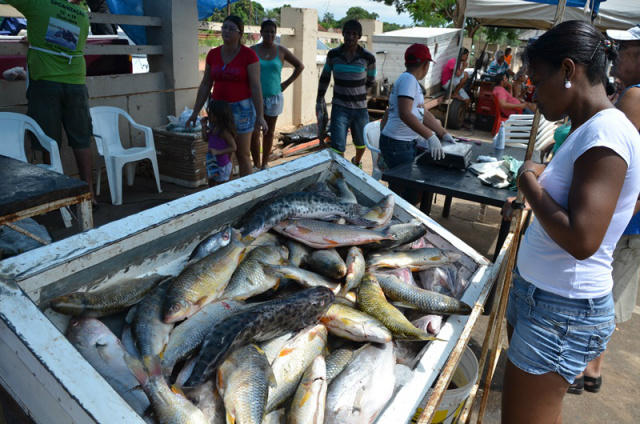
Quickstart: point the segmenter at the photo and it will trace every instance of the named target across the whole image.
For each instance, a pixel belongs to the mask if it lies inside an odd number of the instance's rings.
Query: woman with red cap
[[[389,98],[389,106],[381,125],[380,148],[387,168],[393,168],[413,161],[415,157],[418,137],[422,137],[426,140],[433,159],[444,159],[444,153],[440,140],[455,143],[454,139],[448,134],[439,121],[427,110],[422,113],[424,106],[424,94],[419,83],[427,74],[432,58],[429,48],[425,45],[416,43],[407,48],[405,55],[405,61],[406,71],[396,80]],[[405,200],[413,201],[415,194],[408,199],[405,192]]]

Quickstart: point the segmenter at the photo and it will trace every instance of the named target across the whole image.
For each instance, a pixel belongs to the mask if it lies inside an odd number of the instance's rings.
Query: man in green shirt
[[[86,11],[77,5],[81,0],[0,0],[14,7],[24,15],[27,20],[27,29],[29,44],[29,50],[27,54],[28,78],[27,98],[28,102],[28,115],[36,121],[47,135],[55,140],[60,147],[64,127],[69,145],[73,150],[80,177],[84,181],[92,188],[92,154],[90,148],[92,125],[89,109],[89,99],[85,81],[86,65],[83,53],[89,30],[89,23]],[[37,143],[34,148],[44,150]]]

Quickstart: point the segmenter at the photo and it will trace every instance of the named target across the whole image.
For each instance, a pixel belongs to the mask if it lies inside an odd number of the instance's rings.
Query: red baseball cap
[[[435,63],[433,60],[429,48],[425,45],[416,43],[409,46],[405,52],[405,64],[413,64],[420,63],[426,61],[431,61]]]

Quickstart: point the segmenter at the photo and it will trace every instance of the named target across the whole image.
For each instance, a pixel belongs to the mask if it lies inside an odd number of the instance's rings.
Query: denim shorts
[[[281,92],[273,96],[263,98],[264,115],[267,116],[274,117],[278,116],[283,113],[284,104],[284,100],[283,93]]]
[[[603,353],[615,328],[613,299],[611,294],[595,299],[569,299],[540,289],[525,280],[514,270],[507,311],[507,320],[514,329],[508,351],[508,358],[516,366],[529,374],[538,375],[554,372],[565,378],[569,383],[573,383],[575,377],[583,371],[589,362]]]
[[[35,120],[46,134],[55,140],[60,148],[62,137],[62,128],[64,127],[69,146],[74,149],[85,149],[90,147],[93,130],[89,107],[89,97],[86,85],[82,84],[71,84],[42,80],[30,80],[27,91],[28,107],[27,114]],[[37,150],[44,150],[34,137],[31,146]]]
[[[364,128],[369,121],[368,111],[366,108],[360,109],[352,109],[335,104],[332,105],[330,125],[331,141],[330,147],[335,151],[341,154],[346,150],[346,138],[348,129],[351,129],[351,134],[353,142],[357,149],[362,149],[366,148],[363,138],[363,134]]]
[[[225,165],[220,166],[218,163],[217,156],[213,155],[207,150],[206,157],[206,165],[207,175],[208,179],[220,183],[229,181],[233,167],[233,163],[230,161]]]
[[[409,163],[413,162],[416,155],[416,148],[417,144],[416,140],[404,141],[391,138],[381,133],[379,143],[380,149],[385,162],[389,169],[390,169]]]
[[[230,103],[231,108],[234,116],[235,124],[238,134],[250,133],[254,130],[256,119],[256,113],[252,98],[248,98],[237,102]]]

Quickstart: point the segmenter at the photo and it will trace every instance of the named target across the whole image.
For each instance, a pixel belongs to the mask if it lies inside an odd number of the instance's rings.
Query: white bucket
[[[457,418],[478,377],[478,361],[471,349],[467,346],[457,367],[453,375],[451,382],[457,386],[457,388],[447,390],[444,394],[437,410],[431,422],[433,424],[451,424],[457,422]]]

